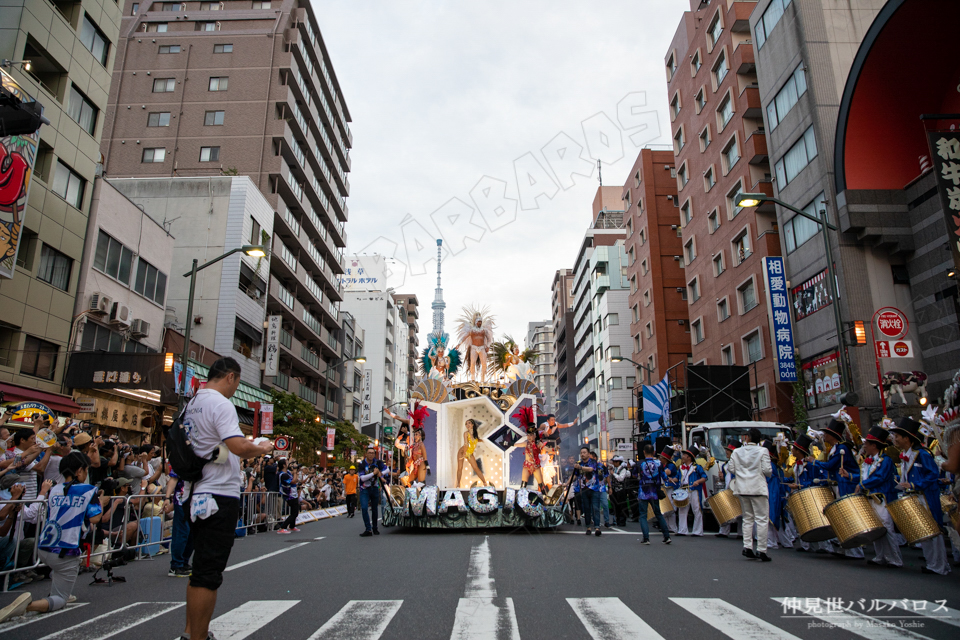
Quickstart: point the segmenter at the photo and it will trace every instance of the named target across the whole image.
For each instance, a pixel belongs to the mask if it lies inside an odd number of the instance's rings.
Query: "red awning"
[[[70,396],[46,392],[35,389],[7,383],[0,383],[0,389],[6,402],[21,402],[30,401],[42,403],[55,411],[71,414],[80,412],[81,407],[75,403]]]

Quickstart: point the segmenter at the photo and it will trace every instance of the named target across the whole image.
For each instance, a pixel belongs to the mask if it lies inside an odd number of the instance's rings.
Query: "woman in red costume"
[[[541,447],[540,435],[536,424],[533,407],[521,407],[512,417],[518,418],[526,433],[524,455],[524,462],[521,481],[521,488],[526,487],[532,474],[541,493],[546,493],[546,488],[543,482],[540,459]]]
[[[386,413],[396,420],[410,427],[413,433],[407,445],[405,453],[407,457],[406,468],[407,472],[404,483],[409,487],[414,482],[424,483],[429,470],[426,449],[423,443],[425,438],[423,427],[423,422],[429,413],[427,408],[420,405],[419,401],[415,401],[412,410],[407,412],[409,416],[405,419],[387,409]]]

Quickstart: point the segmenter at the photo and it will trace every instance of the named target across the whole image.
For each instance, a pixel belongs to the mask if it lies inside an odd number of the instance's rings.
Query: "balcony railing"
[[[316,405],[317,401],[318,393],[314,390],[301,384],[299,386],[298,395],[303,399],[311,403],[312,404]]]

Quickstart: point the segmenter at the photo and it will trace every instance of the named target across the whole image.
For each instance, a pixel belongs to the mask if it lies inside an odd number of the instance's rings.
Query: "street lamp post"
[[[324,376],[325,381],[323,413],[324,421],[328,421],[328,413],[327,408],[329,385],[329,378],[330,372],[335,370],[336,367],[347,362],[354,361],[360,364],[367,362],[364,356],[357,356],[355,357],[343,359],[329,366],[326,370]]]
[[[839,231],[838,227],[828,221],[825,207],[819,209],[819,217],[814,216],[800,209],[778,199],[761,193],[741,193],[736,196],[735,201],[738,206],[753,208],[764,202],[770,202],[778,205],[796,214],[804,217],[818,224],[824,243],[831,294],[833,301],[834,320],[836,327],[838,343],[838,359],[840,370],[842,388],[846,390],[846,394],[842,397],[841,402],[848,405],[856,404],[858,399],[852,388],[852,382],[850,372],[846,361],[845,346],[843,338],[843,323],[839,305],[839,295],[837,279],[829,236],[827,230]]]
[[[248,256],[261,258],[267,256],[267,248],[262,245],[244,245],[241,247],[233,249],[199,266],[196,257],[192,261],[192,269],[183,277],[189,277],[190,281],[184,335],[184,344],[181,358],[182,372],[182,382],[180,390],[178,406],[182,409],[186,395],[187,374],[194,298],[196,277],[198,272],[238,252],[242,252]]]

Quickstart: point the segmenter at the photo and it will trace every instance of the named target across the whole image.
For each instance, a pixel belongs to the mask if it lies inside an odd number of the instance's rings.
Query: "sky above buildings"
[[[572,268],[591,216],[591,206],[598,184],[596,161],[601,158],[603,185],[623,185],[640,148],[648,144],[666,145],[670,140],[664,57],[688,0],[608,0],[602,3],[550,0],[455,2],[436,0],[314,0],[316,13],[353,122],[353,138],[348,253],[380,253],[395,258],[388,283],[398,291],[419,296],[421,340],[431,329],[430,305],[435,291],[435,237],[445,237],[443,280],[448,332],[464,304],[488,305],[498,321],[498,338],[506,332],[522,341],[529,322],[551,317],[550,288],[556,269]]]

